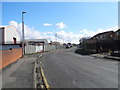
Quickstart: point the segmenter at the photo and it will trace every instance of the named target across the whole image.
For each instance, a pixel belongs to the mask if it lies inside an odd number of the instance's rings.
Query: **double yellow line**
[[[44,73],[42,66],[41,65],[40,70],[41,75],[45,88],[48,90],[50,90],[50,87]],[[35,60],[34,71],[34,88],[37,88],[37,83],[36,76],[37,78],[36,69],[37,64],[36,66],[37,62]],[[41,60],[39,63],[42,64]],[[39,56],[39,57],[40,58],[42,55]]]
[[[45,86],[47,90],[50,90],[50,87],[46,78],[42,67],[41,68],[41,73]]]

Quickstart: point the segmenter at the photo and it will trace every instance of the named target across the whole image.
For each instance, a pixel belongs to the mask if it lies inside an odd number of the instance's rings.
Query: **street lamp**
[[[24,19],[23,15],[27,12],[22,12],[22,56],[24,56],[25,52],[24,39]]]

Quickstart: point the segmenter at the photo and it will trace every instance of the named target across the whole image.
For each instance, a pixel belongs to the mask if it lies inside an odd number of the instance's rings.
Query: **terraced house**
[[[119,53],[120,49],[120,29],[115,32],[113,31],[109,31],[97,34],[89,39],[84,40],[81,44],[82,48],[89,52],[94,53],[100,53],[107,52],[111,51],[112,53],[116,52]]]

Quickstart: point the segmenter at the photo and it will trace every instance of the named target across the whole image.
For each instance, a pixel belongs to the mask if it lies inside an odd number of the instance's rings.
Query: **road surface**
[[[75,53],[75,49],[77,48],[70,48],[72,49],[61,50],[53,51],[42,54],[44,55],[40,59],[42,62],[45,75],[51,88],[118,88],[118,61],[110,60],[106,59],[102,59],[96,58],[86,55],[80,55]]]

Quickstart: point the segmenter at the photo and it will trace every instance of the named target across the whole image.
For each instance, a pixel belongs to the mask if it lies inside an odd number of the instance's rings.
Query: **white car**
[[[65,48],[70,48],[70,45],[68,44],[66,44]]]

